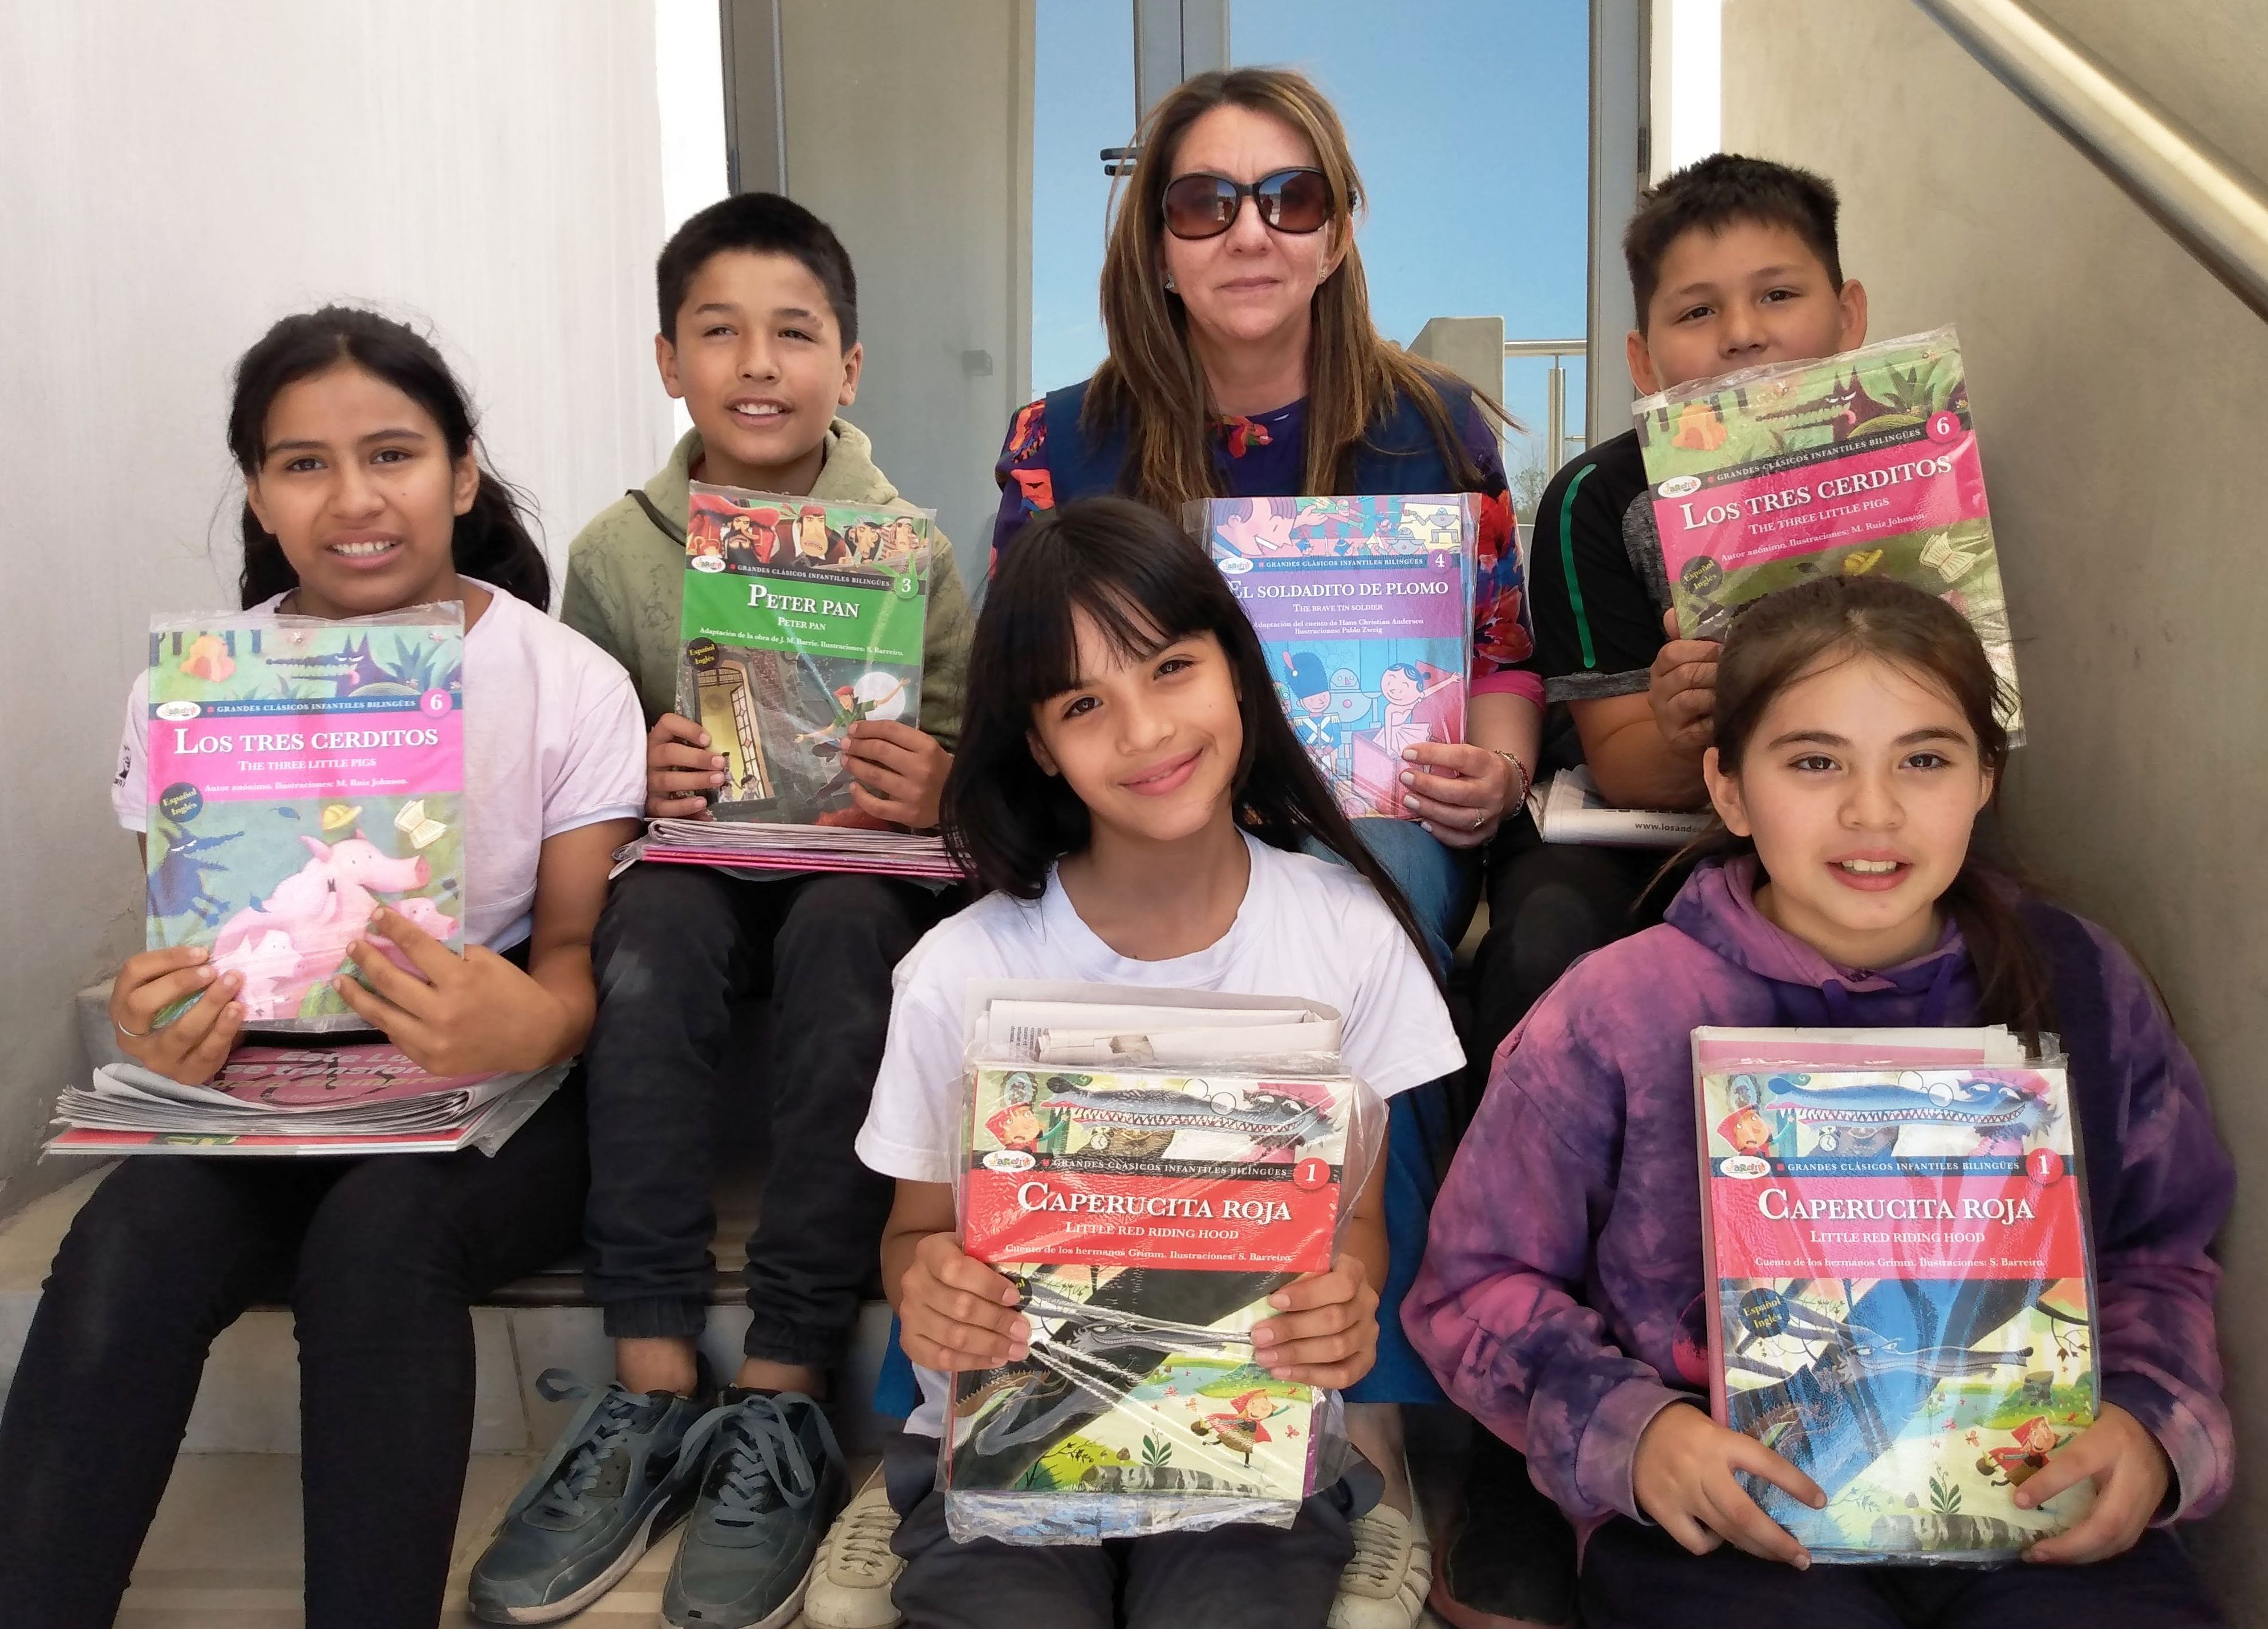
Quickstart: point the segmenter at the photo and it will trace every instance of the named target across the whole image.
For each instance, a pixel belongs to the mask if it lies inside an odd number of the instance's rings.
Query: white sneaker
[[[1421,1527],[1382,1502],[1351,1523],[1355,1553],[1344,1571],[1328,1620],[1329,1629],[1413,1629],[1422,1611],[1432,1578],[1431,1546]]]
[[[905,1565],[889,1548],[898,1519],[888,1501],[879,1469],[836,1519],[817,1550],[803,1607],[804,1622],[812,1629],[891,1629],[902,1620],[892,1597],[893,1585]]]

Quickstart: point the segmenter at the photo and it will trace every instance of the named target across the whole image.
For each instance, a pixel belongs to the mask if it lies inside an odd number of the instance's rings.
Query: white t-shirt
[[[856,1148],[862,1163],[882,1175],[921,1183],[953,1180],[963,1104],[965,987],[971,979],[1041,979],[1298,997],[1326,1003],[1343,1015],[1343,1061],[1382,1099],[1462,1068],[1464,1059],[1447,1008],[1425,960],[1367,881],[1351,869],[1246,838],[1251,864],[1247,892],[1230,930],[1211,946],[1189,956],[1152,962],[1126,958],[1111,949],[1081,920],[1054,873],[1036,902],[994,892],[930,930],[896,968],[886,1052]],[[924,1400],[905,1426],[909,1434],[937,1435],[943,1425],[944,1376],[917,1368]]]
[[[482,583],[490,602],[464,637],[464,751],[466,941],[504,951],[530,933],[540,847],[549,837],[600,821],[642,817],[644,799],[644,730],[635,691],[621,666],[591,641],[504,591]],[[136,833],[147,828],[148,673],[144,671],[131,686],[112,801],[120,825]],[[281,594],[254,610],[274,612]]]

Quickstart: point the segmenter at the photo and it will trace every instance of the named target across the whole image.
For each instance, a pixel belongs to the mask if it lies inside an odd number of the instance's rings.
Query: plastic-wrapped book
[[[1694,1031],[1713,1412],[1719,1421],[1762,1441],[1813,1479],[1829,1500],[1815,1511],[1745,1473],[1742,1485],[1820,1561],[1998,1563],[2073,1523],[2092,1502],[2087,1481],[2028,1511],[2011,1497],[2052,1451],[2093,1423],[2099,1403],[2093,1279],[2083,1178],[2062,1058],[2029,1059],[2007,1031]]]

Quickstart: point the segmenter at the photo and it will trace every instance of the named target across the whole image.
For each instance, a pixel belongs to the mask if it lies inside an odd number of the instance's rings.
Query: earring
[[[1177,283],[1173,274],[1168,271],[1163,275],[1163,287],[1168,292],[1178,292]]]

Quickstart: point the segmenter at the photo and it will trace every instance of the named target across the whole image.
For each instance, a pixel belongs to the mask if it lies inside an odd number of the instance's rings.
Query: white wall
[[[123,697],[151,613],[230,604],[237,489],[222,439],[233,359],[277,316],[332,298],[368,300],[432,328],[477,399],[494,464],[534,495],[556,568],[583,519],[659,466],[670,422],[652,365],[652,263],[662,234],[653,0],[0,0],[0,1211],[57,1179],[27,1169],[55,1090],[83,1069],[70,998],[139,943],[139,888],[131,841],[114,828],[106,798]]]
[[[2241,1178],[2235,1213],[2222,1243],[2221,1343],[2241,1452],[2235,1499],[2199,1538],[2235,1621],[2268,1624],[2268,1484],[2257,1457],[2268,1448],[2268,871],[2261,863],[2268,799],[2268,640],[2263,640],[2258,398],[2268,376],[2268,329],[2086,161],[1958,49],[1910,0],[1727,0],[1724,14],[1726,145],[1818,168],[1842,189],[1845,268],[1868,284],[1877,337],[1955,322],[1962,338],[2014,620],[2030,738],[2009,774],[2013,836],[2064,900],[2112,927],[2154,972],[2207,1081]],[[2251,0],[2034,0],[2034,4],[2257,178],[2268,178],[2268,11]]]

